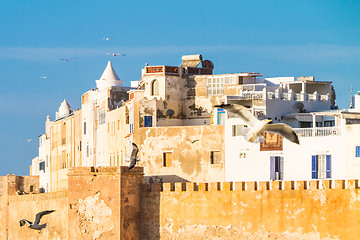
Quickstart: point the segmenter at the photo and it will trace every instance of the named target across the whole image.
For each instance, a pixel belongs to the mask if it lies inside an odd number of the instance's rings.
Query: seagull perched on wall
[[[259,120],[254,116],[250,113],[249,109],[239,104],[223,104],[217,105],[213,106],[225,109],[237,115],[250,125],[249,129],[243,128],[243,134],[246,140],[250,142],[261,142],[265,140],[262,134],[264,131],[279,134],[286,138],[292,142],[299,144],[299,140],[298,137],[291,127],[284,123],[268,124],[273,120],[269,119]]]
[[[136,162],[140,160],[140,159],[137,158],[137,153],[138,155],[139,150],[138,146],[134,143],[132,143],[132,151],[130,156],[128,160],[127,158],[127,161],[130,161],[130,166],[129,164],[128,170],[132,169],[136,164]]]
[[[28,227],[35,230],[41,230],[46,227],[46,223],[41,225],[39,225],[40,221],[42,217],[43,216],[51,213],[55,211],[56,210],[44,210],[46,211],[42,211],[36,214],[35,220],[32,224],[32,222],[25,219],[22,219],[18,222],[20,222],[20,226],[24,226],[26,222],[27,223],[30,225]]]

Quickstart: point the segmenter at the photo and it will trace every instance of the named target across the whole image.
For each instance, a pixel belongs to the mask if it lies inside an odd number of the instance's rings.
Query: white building
[[[359,136],[360,130],[360,111],[340,110],[330,110],[335,107],[331,105],[331,82],[316,81],[312,78],[266,78],[252,84],[242,86],[244,90],[237,96],[224,95],[222,102],[241,104],[250,108],[254,115],[261,119],[270,118],[275,122],[283,122],[293,127],[298,136],[300,141],[299,145],[291,142],[286,139],[273,134],[266,134],[266,143],[248,143],[241,134],[241,128],[247,125],[241,119],[220,109],[217,110],[217,122],[225,123],[225,181],[257,181],[280,180],[340,179],[349,179],[360,178],[360,140]]]
[[[124,101],[128,100],[128,95],[127,91],[131,88],[122,86],[123,82],[118,76],[112,66],[111,62],[109,61],[105,70],[99,80],[96,80],[96,89],[93,89],[82,95],[82,121],[83,125],[82,132],[82,166],[110,166],[109,158],[109,154],[107,151],[108,138],[107,137],[108,131],[107,116],[108,112],[121,106]]]

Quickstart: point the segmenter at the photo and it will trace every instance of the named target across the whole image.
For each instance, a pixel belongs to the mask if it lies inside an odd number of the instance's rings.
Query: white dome
[[[65,99],[64,100],[61,104],[57,112],[56,113],[56,119],[59,119],[67,116],[71,114],[72,112],[72,110],[70,106]]]
[[[99,80],[96,80],[96,86],[98,89],[100,91],[109,87],[114,86],[122,86],[123,81],[119,79],[119,78],[112,66],[111,62],[109,60],[107,66]]]

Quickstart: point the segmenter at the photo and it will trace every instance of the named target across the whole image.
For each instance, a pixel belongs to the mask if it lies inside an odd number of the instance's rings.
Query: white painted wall
[[[355,157],[355,150],[356,146],[360,146],[360,125],[342,125],[342,134],[338,136],[310,137],[300,137],[300,146],[284,139],[283,144],[283,151],[260,151],[260,144],[247,142],[243,136],[232,136],[232,125],[243,124],[242,120],[235,118],[226,119],[225,126],[225,181],[270,181],[270,156],[282,156],[284,159],[284,180],[311,180],[312,176],[312,155],[323,154],[332,155],[332,179],[360,179],[360,157]],[[246,158],[240,157],[240,153],[246,153]]]

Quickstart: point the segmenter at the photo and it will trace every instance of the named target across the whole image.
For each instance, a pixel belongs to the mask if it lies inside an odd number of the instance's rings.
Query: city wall
[[[1,218],[0,239],[8,240],[17,239],[25,239],[30,240],[37,239],[41,240],[54,239],[60,240],[67,239],[68,226],[67,191],[37,194],[17,195],[2,195],[0,198],[1,205],[0,206],[1,211],[0,218]],[[23,218],[33,222],[37,213],[44,210],[52,210],[56,210],[56,211],[42,218],[42,223],[47,223],[47,227],[41,231],[36,231],[24,226],[20,228],[19,220]]]
[[[0,227],[0,239],[150,239],[305,239],[360,239],[360,227],[358,223],[360,219],[360,207],[359,182],[354,180],[290,181],[220,183],[163,183],[143,184],[143,168],[137,167],[128,172],[127,167],[106,167],[92,168],[70,168],[68,191],[49,193],[17,195],[2,194],[0,198],[0,224],[6,228]],[[46,209],[56,209],[54,213],[47,215],[41,220],[49,225],[40,232],[19,226],[19,220],[23,218],[33,220],[36,213]]]
[[[143,192],[141,210],[142,215],[141,236],[145,239],[305,239],[360,239],[360,228],[358,224],[360,219],[360,194],[358,182],[353,180],[346,181],[342,180],[329,181],[329,180],[322,181],[280,182],[276,181],[270,182],[208,183],[195,184],[191,183],[170,183],[146,185]]]

